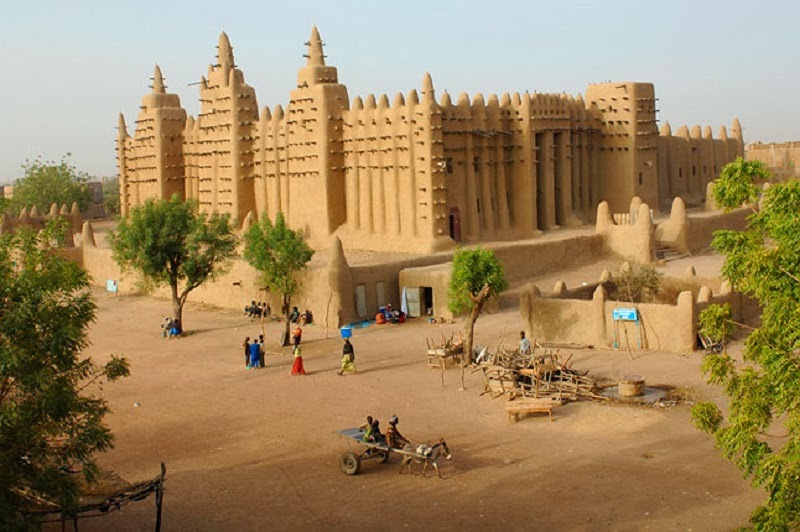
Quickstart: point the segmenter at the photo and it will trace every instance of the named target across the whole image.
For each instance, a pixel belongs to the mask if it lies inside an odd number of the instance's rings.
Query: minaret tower
[[[286,117],[289,172],[289,196],[287,218],[291,226],[306,231],[306,237],[317,245],[327,242],[328,237],[346,220],[342,112],[350,105],[346,87],[338,82],[337,68],[326,65],[322,41],[316,27],[313,26],[309,40],[306,65],[298,71],[297,88],[292,91]],[[298,204],[298,208],[292,208],[292,204]]]
[[[160,67],[156,64],[153,78],[152,91],[142,98],[139,115],[136,121],[136,129],[132,139],[128,138],[125,129],[124,119],[120,119],[118,137],[120,186],[122,190],[121,205],[122,213],[126,214],[129,208],[138,205],[148,198],[165,199],[177,194],[184,199],[184,178],[182,133],[186,119],[186,111],[181,107],[179,95],[167,93]]]
[[[254,151],[254,139],[258,121],[258,106],[254,89],[245,83],[242,71],[236,67],[232,48],[228,36],[222,31],[218,44],[217,64],[209,66],[207,78],[201,79],[200,88],[201,111],[197,119],[197,150],[198,200],[202,212],[229,213],[235,224],[241,223],[250,211],[255,212],[253,180],[256,170]]]

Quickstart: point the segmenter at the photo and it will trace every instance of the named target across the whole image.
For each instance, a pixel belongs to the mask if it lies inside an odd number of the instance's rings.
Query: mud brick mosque
[[[143,97],[134,133],[131,137],[120,114],[117,147],[123,215],[148,198],[167,198],[174,194],[197,200],[202,211],[229,213],[237,224],[283,211],[292,227],[302,228],[313,247],[324,247],[335,233],[347,249],[426,252],[450,248],[457,242],[471,243],[529,238],[543,231],[592,221],[598,202],[606,200],[613,212],[624,212],[635,195],[651,206],[668,209],[674,197],[681,196],[689,205],[702,203],[707,185],[726,163],[745,153],[739,120],[713,138],[710,127],[680,128],[674,135],[667,123],[658,131],[655,91],[651,83],[614,82],[589,85],[585,96],[522,91],[499,96],[435,94],[431,76],[425,73],[420,92],[350,98],[347,87],[339,82],[337,68],[326,64],[322,41],[315,27],[309,39],[306,65],[300,69],[287,106],[259,107],[255,89],[246,83],[226,33],[220,34],[217,59],[199,83],[201,111],[196,118],[187,115],[177,94],[167,93],[160,69],[156,66],[151,93]]]

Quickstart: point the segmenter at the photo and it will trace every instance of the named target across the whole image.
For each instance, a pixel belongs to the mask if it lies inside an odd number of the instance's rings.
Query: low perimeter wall
[[[614,347],[615,337],[620,349],[638,349],[664,351],[678,353],[694,351],[697,347],[697,315],[709,305],[731,303],[734,319],[738,321],[751,318],[759,311],[752,301],[731,290],[725,282],[717,296],[706,286],[701,287],[696,302],[691,291],[680,292],[675,305],[649,303],[645,304],[609,301],[604,286],[597,286],[591,300],[565,299],[571,292],[560,282],[563,287],[560,291],[554,291],[552,297],[543,297],[538,287],[532,285],[522,293],[520,300],[520,311],[528,336],[541,342],[573,343],[605,348]],[[615,308],[637,308],[639,319],[638,325],[634,322],[614,321],[611,316]]]

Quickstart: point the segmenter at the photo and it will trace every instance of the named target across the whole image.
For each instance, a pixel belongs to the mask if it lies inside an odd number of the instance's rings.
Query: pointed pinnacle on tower
[[[218,47],[217,61],[218,65],[222,65],[225,60],[227,60],[229,66],[232,67],[234,66],[234,61],[232,49],[229,39],[226,33],[223,30],[219,36]]]
[[[742,129],[738,117],[734,117],[732,124],[730,128],[732,137],[739,139],[743,138],[742,137]]]
[[[430,73],[426,71],[423,78],[422,89],[422,95],[423,101],[430,100],[428,101],[433,101],[435,98],[432,79]]]
[[[158,64],[156,64],[155,67],[153,81],[153,94],[165,94],[165,88],[162,73],[160,68]]]
[[[117,127],[118,131],[118,137],[123,138],[128,137],[127,128],[125,120],[123,113],[119,112],[118,125]]]
[[[308,45],[307,62],[307,66],[324,66],[325,62],[323,50],[323,44],[316,26],[312,26],[311,35],[309,41],[304,44]]]

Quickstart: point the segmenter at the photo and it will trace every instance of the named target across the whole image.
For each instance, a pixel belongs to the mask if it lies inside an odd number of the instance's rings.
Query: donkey
[[[412,466],[414,462],[423,464],[422,473],[423,478],[426,478],[427,470],[432,466],[440,480],[444,478],[438,468],[437,462],[439,458],[443,456],[449,461],[452,457],[444,437],[441,437],[438,442],[432,446],[422,445],[416,447],[410,444],[406,444],[402,450],[414,453],[414,455],[404,455],[399,472],[401,474],[406,467],[413,476]]]

